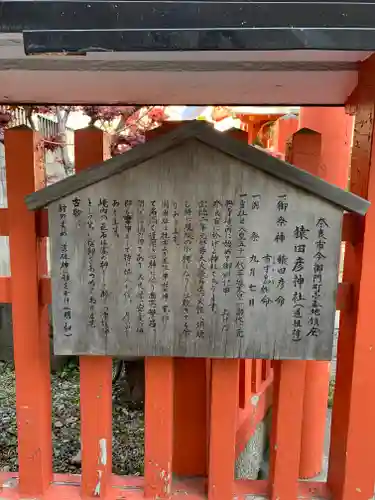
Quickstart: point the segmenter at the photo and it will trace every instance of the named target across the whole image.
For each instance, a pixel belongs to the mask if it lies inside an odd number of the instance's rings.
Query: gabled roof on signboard
[[[121,155],[117,156],[27,196],[26,203],[29,209],[36,210],[93,184],[97,183],[143,163],[148,160],[180,145],[189,139],[195,139],[242,162],[260,170],[272,176],[304,190],[338,206],[343,209],[364,215],[370,205],[368,201],[328,183],[323,180],[272,156],[266,152],[248,145],[221,132],[216,131],[212,126],[200,121],[185,122],[168,133],[159,136]]]

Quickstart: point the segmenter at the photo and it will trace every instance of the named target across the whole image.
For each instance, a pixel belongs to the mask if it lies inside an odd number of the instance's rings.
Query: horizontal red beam
[[[337,311],[350,310],[352,299],[352,286],[348,283],[339,283],[337,295],[336,307]],[[52,300],[50,282],[50,277],[41,277],[39,286],[40,300],[42,304],[50,304]],[[11,303],[11,277],[0,277],[0,303]]]
[[[363,228],[364,218],[352,213],[346,213],[343,218],[342,233],[342,241],[356,244],[360,242],[363,234]],[[48,237],[48,211],[45,209],[36,212],[36,219],[37,233],[39,237]],[[8,208],[0,208],[0,236],[9,236],[8,212]]]
[[[110,491],[104,500],[113,500],[126,494],[126,498],[130,500],[138,500],[144,499],[144,477],[128,476],[121,477],[112,475]],[[67,497],[73,500],[81,500],[80,490],[81,476],[77,475],[60,474],[56,474],[48,491],[48,499],[51,500]],[[173,483],[172,492],[173,498],[177,500],[207,500],[206,492],[206,478],[198,479],[194,479],[176,481]],[[246,500],[250,495],[267,497],[269,494],[269,484],[267,480],[234,480],[234,496],[239,500]],[[327,499],[331,498],[326,482],[301,481],[298,485],[298,497],[306,500],[316,498]],[[2,498],[12,500],[18,500],[19,494],[17,483],[13,480],[18,477],[18,473],[1,473],[0,478],[0,487],[2,487]]]

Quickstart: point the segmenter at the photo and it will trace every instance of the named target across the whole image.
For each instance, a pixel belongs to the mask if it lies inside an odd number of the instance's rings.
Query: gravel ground
[[[51,375],[53,414],[53,438],[54,472],[59,473],[80,473],[80,466],[71,465],[71,459],[79,450],[80,411],[79,406],[79,372],[76,364],[71,364],[59,373]],[[113,472],[117,474],[126,475],[126,474],[137,475],[143,474],[144,432],[144,419],[143,410],[133,408],[125,402],[126,396],[126,383],[121,381],[115,385],[113,397]],[[0,470],[7,471],[18,471],[17,446],[17,435],[15,405],[15,376],[13,367],[7,363],[0,363]]]

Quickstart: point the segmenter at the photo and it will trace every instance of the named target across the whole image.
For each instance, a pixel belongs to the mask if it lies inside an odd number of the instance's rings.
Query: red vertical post
[[[294,115],[285,115],[277,120],[275,124],[274,130],[273,145],[276,151],[277,151],[283,155],[285,155],[286,151],[286,143],[290,138],[298,129],[298,118]]]
[[[100,356],[80,356],[81,426],[82,460],[82,496],[104,497],[109,486],[112,470],[112,357]],[[75,132],[75,170],[78,172],[94,165],[102,162],[110,157],[109,140],[105,133],[93,127],[89,127]]]
[[[259,390],[262,380],[262,360],[260,359],[254,359],[253,361],[252,359],[251,372],[251,389],[253,393],[257,393]]]
[[[310,128],[322,134],[321,171],[320,176],[324,179],[344,189],[348,187],[348,177],[353,130],[353,117],[346,114],[344,107],[302,107],[300,111],[299,128]]]
[[[303,408],[304,391],[306,367],[306,361],[275,361],[273,365],[274,375],[274,387],[270,463],[270,494],[271,500],[295,500],[298,496],[298,487]]]
[[[306,374],[301,439],[301,449],[299,475],[304,478],[310,478],[316,476],[321,471],[322,463],[326,421],[327,405],[329,385],[329,362],[306,361]],[[305,170],[314,175],[319,176],[324,176],[323,164],[321,160],[322,140],[321,134],[311,129],[304,128],[293,134],[288,144],[287,158],[290,163]]]
[[[375,401],[373,393],[373,385],[375,378],[374,321],[373,285],[375,276],[373,261],[375,251],[375,155],[374,134],[375,106],[373,102],[366,102],[358,105],[355,120],[350,182],[351,192],[369,199],[372,203],[364,222],[358,219],[358,226],[364,228],[363,240],[346,244],[344,264],[344,281],[351,283],[353,296],[352,309],[342,311],[340,318],[340,332],[338,344],[337,373],[332,417],[331,440],[328,477],[328,484],[336,500],[367,499],[373,497],[374,490],[375,468],[371,458],[375,448],[374,422],[375,418]]]
[[[38,496],[43,494],[52,480],[52,453],[50,363],[48,316],[39,301],[38,288],[40,273],[46,271],[46,254],[39,253],[39,243],[36,232],[36,213],[27,210],[24,200],[25,196],[44,186],[45,176],[43,160],[44,150],[40,135],[25,127],[18,127],[5,131],[5,149],[9,228],[14,352],[16,375],[16,406],[17,410],[20,493],[25,496]]]
[[[173,417],[174,403],[173,399],[174,387],[173,358],[157,357],[147,357],[145,361],[146,398],[145,405],[145,486],[144,493],[146,498],[157,499],[167,499],[171,497],[172,491],[173,426]]]
[[[174,374],[174,408],[173,473],[182,476],[205,476],[207,472],[207,372],[205,359],[175,358],[173,370]],[[165,122],[164,124],[146,133],[146,140],[152,140],[157,137],[169,132],[182,124],[179,122]],[[151,378],[152,368],[150,364],[149,374]]]
[[[319,160],[306,168],[297,162],[296,165],[301,167],[331,183],[335,184],[344,189],[347,187],[349,172],[350,152],[353,123],[352,117],[346,116],[344,108],[320,108],[310,107],[301,109],[300,116],[300,127],[310,127],[321,134],[321,148]],[[330,363],[324,362],[312,362],[307,362],[306,375],[304,422],[301,447],[301,477],[313,477],[321,471],[324,446],[324,440],[326,421],[326,410],[330,372]]]
[[[207,429],[206,425],[207,419],[207,361],[203,358],[174,358],[174,429],[173,452],[173,472],[179,476],[206,476],[207,470]]]
[[[211,395],[210,429],[209,462],[208,493],[208,500],[233,500],[234,488],[234,479],[236,436],[238,412],[239,382],[239,360],[231,359],[212,359]]]

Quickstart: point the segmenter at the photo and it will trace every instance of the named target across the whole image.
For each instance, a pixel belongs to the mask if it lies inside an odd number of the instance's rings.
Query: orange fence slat
[[[207,401],[207,363],[205,358],[174,358],[174,437],[173,460],[173,473],[178,475],[187,477],[200,476],[204,477],[207,473]]]
[[[262,360],[260,359],[254,359],[253,361],[252,359],[251,374],[251,386],[253,394],[258,392],[262,382]]]
[[[8,209],[6,208],[1,208],[0,211],[0,235],[3,236],[9,236],[9,223],[8,219],[9,219]]]
[[[297,499],[300,457],[304,393],[306,366],[306,361],[278,361],[273,363],[274,381],[270,463],[270,500],[292,500]]]
[[[243,359],[241,359],[239,363],[239,408],[244,409],[246,408],[247,400],[247,385],[248,381],[247,378],[246,361],[248,360]],[[253,360],[249,360],[247,361],[251,363],[252,361]]]
[[[112,469],[112,395],[111,391],[112,377],[112,361],[110,357],[80,356],[80,363],[81,420],[82,464],[82,478],[81,482],[82,496],[104,497],[109,488]]]
[[[12,275],[10,284],[12,307],[15,368],[16,368],[16,400],[18,431],[18,444],[20,487],[21,494],[29,496],[41,495],[47,488],[52,478],[51,410],[49,329],[48,316],[45,309],[39,302],[38,277],[39,269],[44,272],[46,256],[40,253],[37,239],[35,214],[27,210],[24,200],[25,196],[42,187],[44,182],[43,151],[39,135],[25,127],[5,130],[5,146],[10,256]],[[1,287],[7,296],[7,287]]]
[[[375,200],[375,155],[374,132],[375,106],[372,101],[359,104],[355,119],[351,171],[350,188],[353,193],[368,198],[372,203],[365,219],[363,238],[346,245],[344,263],[344,279],[352,284],[353,303],[352,310],[343,312],[340,318],[340,333],[338,341],[337,371],[333,409],[328,478],[328,483],[335,500],[367,499],[373,497],[374,490],[375,470],[372,458],[375,448],[374,422],[375,418],[375,403],[373,385],[375,377],[374,316],[373,284],[375,277],[373,258],[375,251],[375,213],[373,204]]]
[[[86,356],[80,356],[80,383],[82,462],[82,478],[81,487],[83,496],[94,496],[104,497],[107,492],[112,472],[112,361],[111,357],[98,356],[94,357]],[[101,130],[92,127],[75,131],[75,167],[77,172],[100,163],[109,158],[109,139]]]
[[[239,360],[233,359],[212,359],[211,397],[210,430],[209,461],[208,492],[208,500],[232,500],[234,491],[234,476],[237,422],[238,412],[239,368]]]
[[[145,405],[145,482],[144,490],[146,498],[157,499],[169,498],[172,492],[173,448],[173,421],[174,403],[173,399],[174,389],[174,367],[173,358],[159,357],[146,357],[145,362],[146,398]]]

